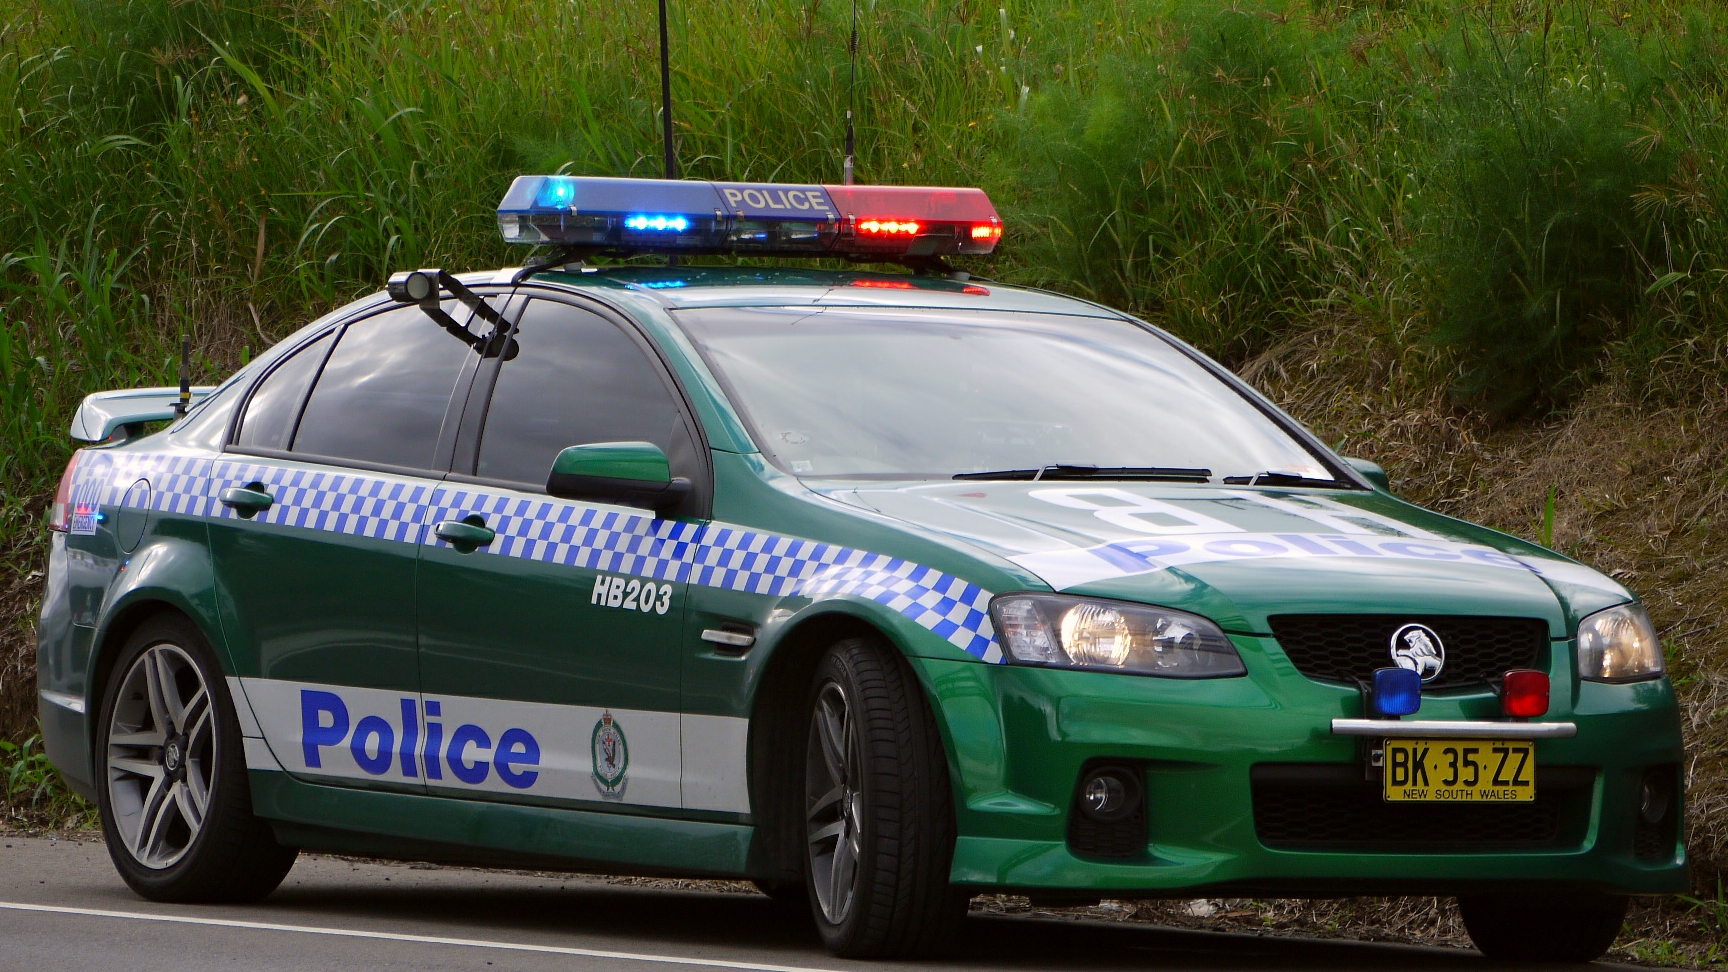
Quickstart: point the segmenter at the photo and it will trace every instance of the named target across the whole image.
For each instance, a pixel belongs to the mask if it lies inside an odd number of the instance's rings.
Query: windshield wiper
[[[1286,486],[1305,486],[1339,488],[1348,488],[1349,484],[1330,478],[1325,479],[1308,477],[1293,473],[1273,471],[1264,471],[1252,475],[1226,476],[1222,482],[1231,485]]]
[[[1147,467],[1107,467],[1073,464],[1052,464],[1040,468],[1016,469],[954,474],[953,480],[988,480],[1031,481],[1088,480],[1167,481],[1206,483],[1210,481],[1211,469],[1201,468],[1145,466]]]

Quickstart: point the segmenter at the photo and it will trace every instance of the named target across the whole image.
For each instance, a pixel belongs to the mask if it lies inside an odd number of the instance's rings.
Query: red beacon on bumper
[[[1546,714],[1550,704],[1550,681],[1547,673],[1531,670],[1512,670],[1504,673],[1502,689],[1502,707],[1505,715],[1520,718],[1535,718]]]

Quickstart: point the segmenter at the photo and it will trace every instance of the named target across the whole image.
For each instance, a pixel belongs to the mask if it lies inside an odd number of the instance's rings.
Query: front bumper
[[[1429,806],[1409,833],[1374,832],[1295,845],[1266,837],[1269,778],[1289,781],[1304,776],[1348,788],[1361,772],[1364,742],[1332,731],[1331,721],[1362,716],[1358,691],[1302,678],[1270,639],[1235,637],[1250,673],[1243,678],[1191,681],[917,659],[943,725],[955,774],[958,834],[952,881],[981,888],[1132,897],[1183,896],[1334,896],[1360,894],[1438,894],[1560,886],[1627,894],[1680,892],[1688,888],[1678,808],[1656,842],[1638,824],[1639,791],[1646,773],[1682,764],[1677,705],[1667,680],[1625,685],[1579,683],[1563,670],[1554,672],[1553,711],[1540,722],[1576,722],[1576,736],[1537,741],[1538,800],[1546,785],[1558,803],[1556,833],[1543,841],[1480,839],[1481,833],[1447,833],[1450,807]],[[1075,790],[1084,768],[1101,760],[1133,765],[1145,773],[1147,841],[1133,859],[1103,859],[1077,851],[1069,825]],[[1499,701],[1485,690],[1424,698],[1421,720],[1493,720]],[[1373,820],[1406,819],[1361,806]]]

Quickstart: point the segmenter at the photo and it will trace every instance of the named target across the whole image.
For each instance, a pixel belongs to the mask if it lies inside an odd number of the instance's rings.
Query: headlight
[[[1626,681],[1658,676],[1665,670],[1661,644],[1643,607],[1635,602],[1593,613],[1580,622],[1578,634],[1578,671],[1582,679],[1600,681]]]
[[[1048,594],[1021,594],[996,597],[990,605],[996,630],[1010,659],[1023,664],[1135,673],[1177,678],[1206,678],[1244,675],[1247,671],[1233,645],[1217,626],[1205,618],[1174,610],[1119,602]]]

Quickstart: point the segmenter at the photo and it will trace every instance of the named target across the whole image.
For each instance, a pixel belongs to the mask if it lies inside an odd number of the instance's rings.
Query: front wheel
[[[100,710],[97,745],[99,814],[108,850],[122,878],[138,894],[151,900],[181,902],[240,902],[260,899],[276,888],[292,866],[297,851],[278,845],[267,823],[253,817],[241,734],[224,678],[199,630],[180,617],[162,616],[147,622],[129,638],[118,658]]]
[[[1590,893],[1545,895],[1517,895],[1495,894],[1459,896],[1458,903],[1463,922],[1477,950],[1490,959],[1509,961],[1586,963],[1598,958],[1611,947],[1623,924],[1628,902],[1625,897]]]
[[[838,956],[885,957],[927,954],[940,948],[965,912],[966,898],[947,883],[954,845],[952,798],[944,750],[917,680],[902,657],[890,647],[871,639],[851,639],[834,644],[816,670],[808,702],[809,722],[804,768],[805,874],[813,915],[827,947]]]

